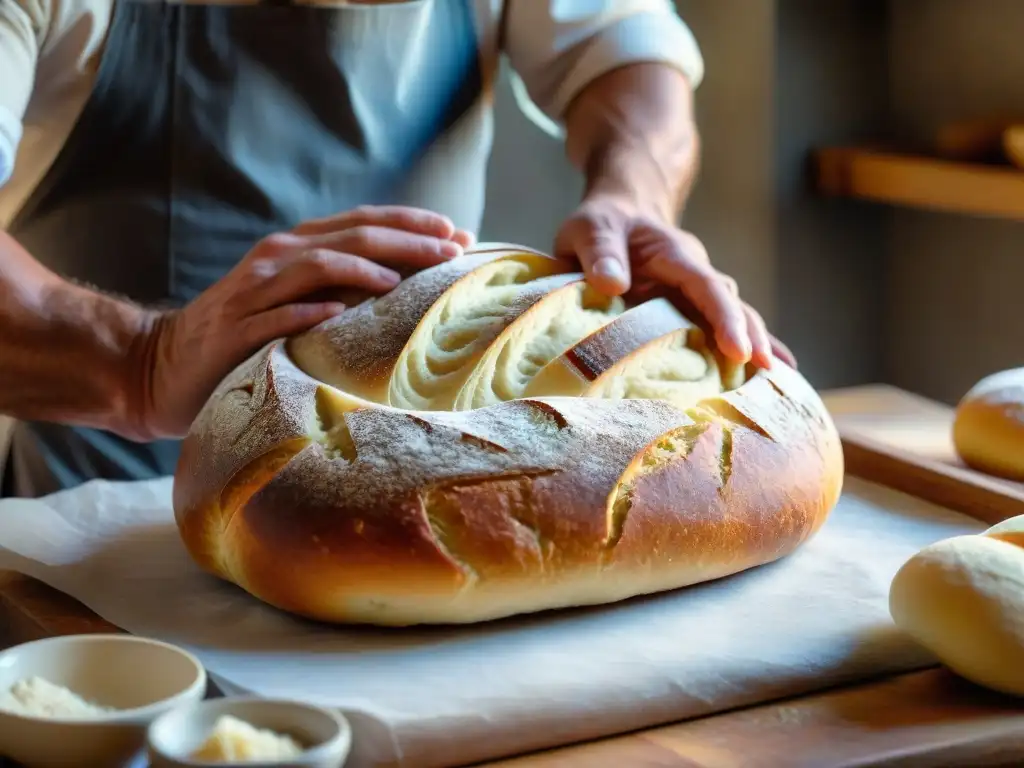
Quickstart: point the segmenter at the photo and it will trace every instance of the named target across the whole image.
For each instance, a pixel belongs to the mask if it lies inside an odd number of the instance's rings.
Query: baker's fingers
[[[683,232],[669,234],[666,230],[651,231],[641,228],[634,242],[634,257],[638,273],[678,289],[703,317],[712,330],[717,347],[728,358],[738,363],[744,363],[750,360],[753,350],[748,328],[748,318],[743,304],[717,272],[711,267],[703,246],[696,238]]]
[[[315,294],[339,288],[355,288],[377,293],[384,293],[395,287],[400,281],[400,275],[393,270],[357,255],[320,248],[303,252],[285,263],[274,262],[281,269],[275,274],[264,272],[266,279],[251,289],[247,310],[249,315],[275,307],[308,300]]]
[[[602,294],[613,296],[621,295],[629,291],[631,283],[627,227],[624,219],[598,206],[582,208],[567,221],[560,231],[556,243],[556,256],[578,261],[589,284]]]
[[[721,272],[717,272],[719,278],[723,283],[730,294],[739,298],[739,293],[738,284],[736,280],[730,276]]]
[[[303,222],[292,230],[294,234],[306,236],[327,234],[357,227],[387,227],[448,240],[457,232],[452,220],[444,215],[420,208],[401,206],[361,206],[354,209],[329,216]]]
[[[476,244],[477,240],[476,236],[468,230],[458,229],[454,233],[450,239],[461,246],[465,249],[470,249]]]
[[[292,336],[308,330],[322,322],[343,312],[346,305],[335,302],[322,302],[304,303],[298,302],[276,307],[247,317],[232,333],[237,333],[237,342],[241,351],[258,348],[276,339]]]
[[[306,238],[308,249],[323,249],[354,255],[376,262],[387,264],[400,270],[421,269],[436,265],[461,255],[463,251],[462,246],[451,240],[390,228],[374,226],[359,226]]]
[[[753,308],[744,303],[743,308],[747,321],[747,331],[751,344],[751,361],[756,365],[763,368],[771,368],[772,360],[772,350],[771,339],[763,319]]]

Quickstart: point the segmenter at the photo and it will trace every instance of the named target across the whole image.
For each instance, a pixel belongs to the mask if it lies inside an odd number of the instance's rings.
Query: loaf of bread
[[[980,534],[956,536],[928,546],[915,555],[897,572],[890,589],[890,612],[896,624],[935,656],[952,671],[977,684],[1012,695],[1024,695],[1024,526],[1024,515],[1001,523]]]
[[[1020,122],[1007,128],[1003,135],[1003,150],[1010,163],[1019,169],[1024,170],[1024,122]]]
[[[955,448],[961,459],[969,466],[984,473],[1018,481],[1024,481],[1024,367],[994,373],[983,378],[966,393],[956,408],[952,435]]]
[[[951,123],[940,128],[936,137],[935,147],[939,156],[954,160],[973,162],[1007,163],[1024,170],[1024,119],[1020,116],[1003,116]]]
[[[768,370],[726,365],[695,325],[663,299],[632,307],[594,292],[570,264],[526,249],[487,246],[406,279],[387,296],[367,301],[299,336],[270,344],[232,372],[212,394],[184,442],[174,485],[174,511],[186,548],[202,567],[281,610],[327,622],[387,625],[476,622],[549,609],[601,604],[696,584],[768,563],[791,553],[819,529],[840,495],[844,465],[837,431],[816,392],[799,373],[778,361]]]

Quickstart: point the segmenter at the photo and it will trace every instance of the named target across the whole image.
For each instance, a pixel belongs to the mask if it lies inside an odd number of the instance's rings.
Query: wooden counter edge
[[[125,633],[122,629],[103,619],[76,599],[30,577],[14,572],[0,570],[0,599],[3,640],[11,638],[18,643],[59,635],[109,633]]]
[[[993,477],[969,468],[956,455],[951,436],[955,411],[953,407],[888,385],[866,385],[822,392],[822,398],[836,425],[843,445],[846,475],[866,480],[964,514],[991,525],[1024,513],[1024,485]],[[888,431],[888,420],[901,422],[904,431],[913,424],[912,432],[932,440],[932,448],[925,452],[894,442]]]

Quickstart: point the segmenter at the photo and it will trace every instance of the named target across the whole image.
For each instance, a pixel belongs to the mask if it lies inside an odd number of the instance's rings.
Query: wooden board
[[[913,495],[993,524],[1010,517],[1024,514],[1024,485],[989,476],[965,466],[956,455],[951,436],[953,408],[886,385],[876,385],[831,391],[827,397],[827,403],[842,437],[848,473]]]
[[[957,162],[924,156],[915,156],[865,148],[838,147],[818,150],[814,155],[816,186],[822,194],[939,211],[1024,221],[1024,173],[1013,167]]]

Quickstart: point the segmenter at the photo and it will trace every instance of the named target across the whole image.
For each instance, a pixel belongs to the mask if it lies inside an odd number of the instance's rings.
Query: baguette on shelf
[[[608,603],[717,579],[788,556],[818,531],[840,496],[844,466],[838,433],[816,392],[799,373],[778,360],[768,369],[726,365],[694,324],[663,299],[634,306],[594,293],[570,264],[518,246],[488,245],[406,279],[388,295],[355,306],[304,334],[267,345],[229,375],[208,400],[184,442],[174,484],[175,515],[184,544],[198,565],[283,611],[327,622],[389,625],[469,623],[546,610]]]
[[[939,127],[935,140],[935,150],[939,157],[962,162],[1010,164],[1024,170],[1024,117],[1018,116],[1002,116],[954,122]]]
[[[1024,170],[1024,122],[1008,127],[1004,133],[1002,139],[1003,151],[1008,160],[1019,169]]]
[[[954,121],[939,126],[935,134],[934,147],[937,155],[946,159],[963,162],[1005,162],[1002,143],[1006,130],[1020,122],[1020,118],[1009,115],[1001,115],[979,118]]]

